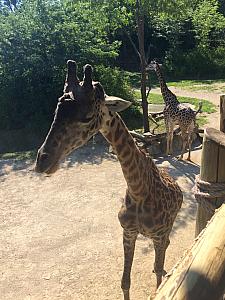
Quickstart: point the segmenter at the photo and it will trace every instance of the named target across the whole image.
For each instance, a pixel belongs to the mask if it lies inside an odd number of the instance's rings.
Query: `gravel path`
[[[0,257],[1,265],[0,288],[0,300],[39,300],[47,299],[84,300],[88,299],[99,300],[109,300],[122,299],[120,282],[123,266],[122,231],[117,218],[117,213],[121,205],[120,200],[124,195],[126,186],[119,163],[115,157],[108,154],[108,146],[98,137],[95,144],[90,143],[70,156],[57,173],[50,177],[37,175],[30,171],[31,165],[30,161],[19,163],[13,160],[0,160],[0,201],[1,205],[0,224]],[[184,193],[185,200],[181,210],[176,220],[171,237],[171,243],[167,251],[165,269],[169,270],[193,242],[196,210],[196,204],[191,190],[194,184],[194,176],[199,173],[199,166],[185,161],[181,162],[173,158],[160,158],[156,162],[158,166],[167,168],[169,172],[177,179]],[[155,276],[152,272],[154,256],[151,240],[139,236],[137,243],[132,274],[132,286],[131,293],[132,299],[145,300],[155,286]]]

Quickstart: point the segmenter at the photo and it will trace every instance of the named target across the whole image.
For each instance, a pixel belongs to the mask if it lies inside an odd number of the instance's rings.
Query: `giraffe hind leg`
[[[170,141],[170,153],[172,156],[173,152],[173,132],[172,130]]]
[[[169,239],[169,235],[166,235],[166,237],[164,236],[160,238],[160,241],[153,240],[155,252],[154,272],[156,274],[156,278],[157,282],[156,287],[158,288],[162,281],[162,278],[165,274],[164,268],[165,256],[166,250],[170,242]]]
[[[170,151],[170,136],[171,135],[167,134],[167,140],[166,138],[167,142],[166,155],[169,155]]]
[[[169,120],[165,121],[165,122],[167,134],[167,146],[166,155],[167,155],[171,154],[172,156],[173,150],[173,134],[174,126],[175,126],[173,122],[170,120]]]
[[[181,154],[179,158],[179,160],[182,160],[183,158],[184,152],[185,152],[188,140],[188,133],[185,131],[181,131],[182,139],[182,149]]]
[[[167,155],[171,154],[172,156],[173,150],[173,146],[172,148],[173,142],[173,131],[169,131],[167,134],[167,146],[166,155]]]
[[[189,126],[188,137],[188,146],[189,150],[187,160],[190,161],[191,161],[191,148],[193,140],[193,133],[195,125],[195,123],[192,123],[190,127]]]

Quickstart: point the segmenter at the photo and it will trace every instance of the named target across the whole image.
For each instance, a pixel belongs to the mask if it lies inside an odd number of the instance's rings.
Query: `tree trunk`
[[[137,28],[139,47],[140,59],[141,79],[141,94],[142,100],[143,118],[143,122],[144,132],[149,132],[148,107],[147,95],[146,90],[146,81],[147,77],[146,70],[146,60],[145,56],[144,39],[144,20],[143,9],[142,4],[140,0],[137,0],[136,4],[137,10]]]
[[[220,98],[220,131],[224,132],[225,134],[225,95],[221,95]]]

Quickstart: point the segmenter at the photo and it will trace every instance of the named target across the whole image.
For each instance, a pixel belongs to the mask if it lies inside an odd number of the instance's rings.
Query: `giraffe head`
[[[84,76],[83,81],[80,82],[77,76],[77,67],[76,62],[71,60],[67,62],[68,69],[64,89],[64,94],[59,99],[52,124],[44,142],[38,151],[35,166],[35,171],[48,174],[53,173],[57,170],[60,162],[64,158],[75,149],[80,147],[86,143],[89,139],[101,129],[105,115],[111,111],[120,111],[128,107],[131,103],[120,98],[106,95],[102,86],[99,82],[92,82],[92,68],[89,64],[84,67]]]
[[[148,66],[146,68],[147,71],[155,71],[162,66],[162,65],[157,62],[156,60],[152,60]]]

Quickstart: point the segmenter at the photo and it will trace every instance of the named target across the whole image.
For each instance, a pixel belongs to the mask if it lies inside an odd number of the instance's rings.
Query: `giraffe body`
[[[189,107],[182,105],[178,100],[175,94],[172,93],[168,88],[159,65],[156,61],[153,61],[148,65],[147,70],[153,70],[156,72],[160,85],[162,95],[164,100],[165,106],[164,111],[163,109],[165,123],[167,134],[167,152],[166,150],[167,155],[173,152],[172,146],[173,142],[173,134],[174,128],[177,124],[180,128],[183,142],[181,155],[179,159],[182,159],[187,145],[188,144],[189,151],[187,160],[191,160],[191,154],[192,134],[196,125],[196,115],[200,112],[202,105],[200,102],[198,111],[194,111]]]
[[[102,87],[99,83],[92,82],[91,75],[91,67],[86,65],[85,72],[84,81],[80,83],[76,76],[76,62],[68,61],[68,73],[64,90],[64,95],[60,98],[56,111],[54,120],[45,141],[38,152],[35,169],[39,172],[52,173],[56,171],[60,160],[73,150],[85,144],[89,138],[99,131],[101,132],[106,139],[112,146],[119,160],[127,185],[126,195],[118,215],[120,223],[123,228],[124,262],[124,269],[121,284],[124,295],[124,300],[129,300],[130,276],[136,239],[139,233],[153,240],[155,251],[155,257],[154,270],[156,274],[157,282],[157,286],[161,283],[166,250],[169,244],[169,236],[176,216],[181,206],[183,198],[181,190],[175,181],[166,173],[158,169],[152,159],[138,148],[128,130],[117,112],[128,107],[130,103],[118,98],[106,96]]]

